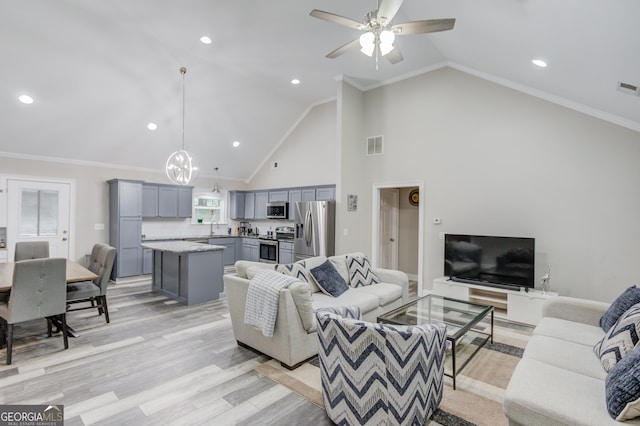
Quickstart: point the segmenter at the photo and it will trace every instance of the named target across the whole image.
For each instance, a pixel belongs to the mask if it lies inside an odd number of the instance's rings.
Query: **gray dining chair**
[[[66,321],[66,258],[50,258],[19,261],[14,264],[14,269],[11,292],[8,302],[0,302],[0,349],[6,342],[7,348],[6,365],[12,364],[12,355],[14,324],[37,319],[46,319],[48,324],[48,336],[51,337],[52,321],[61,324],[65,349],[69,348]]]
[[[31,259],[40,259],[49,257],[49,241],[25,241],[23,242],[17,242],[15,245],[15,251],[14,258],[16,262],[19,261]]]
[[[106,323],[110,323],[106,294],[116,254],[116,249],[108,245],[99,243],[94,245],[90,258],[88,269],[99,276],[96,280],[69,284],[67,287],[67,312],[80,310],[97,308],[100,315],[105,314]],[[89,306],[73,307],[71,306],[82,303],[89,303]]]

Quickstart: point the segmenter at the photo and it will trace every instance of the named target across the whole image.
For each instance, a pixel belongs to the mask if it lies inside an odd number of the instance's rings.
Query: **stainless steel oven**
[[[279,249],[278,240],[259,239],[259,261],[265,263],[278,263],[278,255]]]

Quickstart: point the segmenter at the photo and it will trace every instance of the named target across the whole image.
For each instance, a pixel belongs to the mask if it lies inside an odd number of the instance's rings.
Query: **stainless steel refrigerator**
[[[315,256],[331,256],[335,254],[335,201],[309,201],[307,202],[296,202],[294,209],[295,230],[294,251],[294,260],[296,261]]]

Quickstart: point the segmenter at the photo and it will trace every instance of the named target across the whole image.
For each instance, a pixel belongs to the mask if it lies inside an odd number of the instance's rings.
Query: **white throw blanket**
[[[278,308],[279,293],[281,289],[286,288],[291,284],[299,280],[294,277],[288,276],[275,271],[266,269],[258,271],[250,282],[247,296],[244,323],[255,326],[261,330],[264,336],[268,337],[272,337],[274,332]]]

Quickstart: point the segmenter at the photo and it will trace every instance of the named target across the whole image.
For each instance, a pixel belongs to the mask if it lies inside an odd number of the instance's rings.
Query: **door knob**
[[[394,238],[390,238],[390,242],[394,242],[396,240]]]
[[[65,237],[61,240],[63,241],[67,241],[67,238]]]

